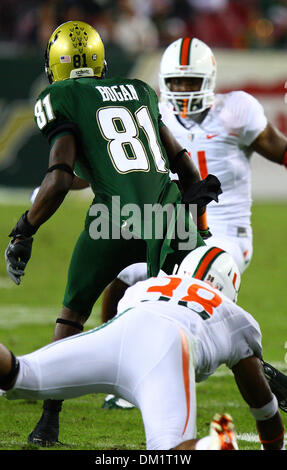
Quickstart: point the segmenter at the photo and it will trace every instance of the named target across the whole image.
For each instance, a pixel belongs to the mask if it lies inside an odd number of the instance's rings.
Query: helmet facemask
[[[161,90],[163,100],[164,100],[172,104],[174,114],[179,115],[184,118],[196,114],[201,113],[212,105],[214,101],[214,94],[211,90],[212,84],[212,77],[207,76],[205,75],[195,74],[191,76],[189,74],[187,78],[201,78],[202,80],[200,88],[198,91],[172,91],[170,88],[170,78],[181,78],[180,76],[174,77],[165,77],[164,79],[165,83],[164,90]]]

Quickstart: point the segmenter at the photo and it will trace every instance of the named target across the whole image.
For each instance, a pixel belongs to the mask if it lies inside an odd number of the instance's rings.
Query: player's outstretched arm
[[[53,215],[60,206],[71,187],[73,180],[74,173],[73,172],[76,155],[76,144],[74,136],[70,134],[58,138],[50,151],[49,168],[31,208],[22,215],[9,235],[12,239],[9,244],[5,252],[5,256],[7,273],[14,282],[19,285],[27,264],[31,256],[33,236],[41,225]]]
[[[284,429],[281,417],[278,408],[277,398],[273,394],[265,377],[261,360],[255,356],[251,356],[238,362],[232,369],[236,382],[242,396],[249,406],[251,414],[255,418],[258,434],[264,450],[282,450],[284,443]]]
[[[285,165],[287,168],[287,137],[284,135],[275,127],[269,122],[266,127],[259,135],[251,145],[251,148],[262,156],[269,160],[279,164]]]

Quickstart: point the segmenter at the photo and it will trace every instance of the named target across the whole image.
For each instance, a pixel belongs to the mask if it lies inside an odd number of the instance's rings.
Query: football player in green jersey
[[[121,78],[105,78],[106,66],[104,46],[98,33],[92,26],[80,21],[70,21],[59,26],[51,36],[45,53],[46,71],[50,84],[39,96],[35,105],[35,120],[40,130],[50,143],[49,168],[31,208],[23,214],[10,234],[12,238],[5,253],[8,273],[15,283],[19,284],[31,255],[33,237],[41,225],[55,213],[73,184],[75,174],[89,183],[94,193],[94,201],[87,214],[85,226],[75,246],[70,265],[61,314],[56,321],[53,341],[81,332],[97,298],[113,278],[125,267],[135,262],[147,261],[150,276],[158,274],[160,267],[170,274],[175,263],[179,264],[191,248],[179,249],[179,243],[185,242],[177,235],[171,236],[175,229],[174,221],[163,221],[161,238],[145,236],[146,225],[155,223],[159,213],[146,216],[144,208],[157,203],[159,207],[172,206],[188,230],[185,234],[186,239],[191,240],[194,248],[205,243],[190,220],[189,212],[181,202],[198,204],[200,213],[204,213],[206,203],[216,198],[221,191],[217,178],[200,181],[200,177],[188,154],[174,139],[160,119],[156,94],[152,88],[140,80]],[[29,437],[29,441],[41,445],[48,445],[58,441],[61,402],[50,400],[44,402],[43,416]],[[139,209],[133,219],[134,237],[129,236],[129,211],[130,207]],[[184,197],[176,185],[169,178],[169,168],[178,173]],[[105,227],[105,233],[98,235],[100,225]],[[97,216],[100,209],[104,210],[100,222]]]

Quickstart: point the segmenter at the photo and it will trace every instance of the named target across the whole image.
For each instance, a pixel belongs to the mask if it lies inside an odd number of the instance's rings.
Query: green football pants
[[[183,240],[179,240],[177,237],[154,240],[131,239],[127,240],[123,238],[117,239],[92,239],[86,227],[79,238],[74,249],[68,273],[68,279],[63,304],[72,310],[84,315],[88,318],[97,299],[106,287],[118,274],[122,270],[131,264],[139,262],[147,262],[148,270],[147,272],[148,276],[156,276],[161,268],[168,274],[172,274],[173,270],[175,264],[180,264],[183,259],[192,249],[205,244],[197,231],[195,226],[192,221],[191,227],[192,237],[192,247],[185,244]]]

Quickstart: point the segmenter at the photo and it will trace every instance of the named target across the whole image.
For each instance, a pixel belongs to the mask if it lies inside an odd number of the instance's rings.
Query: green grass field
[[[23,205],[2,204],[0,222],[0,341],[20,356],[51,342],[55,321],[60,309],[66,281],[66,275],[73,246],[82,227],[88,205],[87,201],[72,196],[67,199],[54,217],[41,228],[35,238],[32,257],[27,267],[25,278],[18,288],[8,277],[4,261],[4,254],[8,241],[8,233],[29,204],[24,198]],[[261,325],[263,336],[263,348],[265,360],[271,362],[282,370],[287,371],[285,357],[287,351],[286,291],[287,231],[286,204],[258,204],[253,206],[254,253],[251,265],[244,274],[238,303],[255,317]],[[64,402],[60,423],[60,441],[64,443],[58,450],[127,450],[145,450],[145,436],[140,414],[137,409],[125,410],[102,410],[104,395],[90,395]],[[208,434],[209,423],[215,412],[228,412],[234,417],[240,450],[260,449],[253,419],[238,392],[232,377],[227,368],[221,367],[213,377],[197,386],[198,424],[198,437]],[[10,401],[0,398],[0,450],[25,450],[34,448],[27,444],[27,437],[41,415],[42,402],[26,401]],[[99,299],[85,329],[100,324],[99,310],[100,303]],[[287,416],[281,413],[286,427]]]

